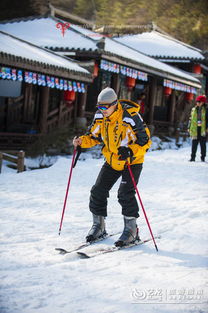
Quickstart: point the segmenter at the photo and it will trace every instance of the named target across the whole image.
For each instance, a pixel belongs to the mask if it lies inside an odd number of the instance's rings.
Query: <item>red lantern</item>
[[[196,74],[201,74],[201,68],[200,64],[194,64],[193,68],[193,72]]]
[[[194,97],[194,94],[192,93],[186,93],[186,97],[185,97],[187,101],[192,101]]]
[[[172,91],[173,90],[169,87],[165,87],[164,90],[164,95],[167,96],[171,95]]]
[[[131,90],[132,90],[135,85],[136,81],[136,79],[131,77],[127,77],[126,80],[126,85],[130,91]]]
[[[64,101],[74,102],[73,101],[75,100],[76,96],[76,94],[74,90],[70,91],[66,90],[68,91],[64,91]]]
[[[99,68],[98,63],[95,63],[94,66],[93,76],[94,78],[98,76]]]

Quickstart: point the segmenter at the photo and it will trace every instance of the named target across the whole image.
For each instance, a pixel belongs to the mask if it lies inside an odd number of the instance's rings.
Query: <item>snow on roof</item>
[[[62,48],[71,50],[72,49],[77,49],[96,50],[96,44],[89,39],[73,30],[69,27],[65,32],[63,37],[60,28],[57,28],[57,24],[60,20],[51,17],[49,18],[40,18],[28,19],[0,24],[0,30],[4,31],[22,39],[33,43],[39,46],[51,48]]]
[[[61,20],[51,17],[46,18],[39,18],[6,23],[0,24],[0,29],[12,34],[18,37],[32,42],[38,45],[53,48],[66,48],[70,50],[82,49],[96,51],[98,48],[96,44],[103,36],[86,28],[72,24],[70,26],[66,31],[64,37],[61,33],[60,29],[57,29],[56,24]],[[188,80],[188,83],[193,82],[200,86],[199,80],[190,75],[183,72],[173,67],[156,60],[141,53],[131,48],[124,44],[119,42],[119,38],[116,40],[111,38],[105,37],[105,45],[104,52],[118,56],[118,57],[127,59],[133,63],[137,63],[140,65],[145,66],[145,70],[148,74],[148,68],[150,73],[156,72],[156,74],[166,78],[173,79],[177,77],[180,80]]]
[[[160,33],[156,31],[152,31],[150,32],[145,32],[140,34],[123,36],[121,37],[117,37],[116,40],[145,54],[151,56],[155,57],[170,58],[183,58],[188,59],[203,60],[204,56],[202,55],[201,50],[184,43],[174,38]]]
[[[162,71],[165,74],[171,74],[181,78],[196,82],[200,81],[189,74],[188,74],[174,67],[170,66],[143,54],[138,51],[135,50],[118,41],[108,37],[105,37],[105,46],[104,51],[109,52],[116,55],[121,56],[144,65],[153,69]],[[94,32],[76,25],[71,25],[71,27],[91,38],[95,41],[99,40],[104,36],[102,35]]]
[[[89,72],[74,62],[66,58],[60,56],[53,52],[43,48],[38,47],[28,42],[19,39],[4,32],[0,31],[0,52],[23,58],[30,60],[46,64],[53,66],[64,68],[69,70],[83,73],[87,74]]]
[[[125,46],[117,42],[112,40],[113,39],[106,38],[106,50],[116,54],[117,54],[119,50],[121,52],[118,54],[122,54],[123,57],[130,58],[139,62],[140,63],[144,64],[147,66],[157,70],[159,69],[161,71],[165,74],[171,74],[181,78],[197,82],[200,82],[195,78],[190,75],[183,72],[182,71],[154,59]]]

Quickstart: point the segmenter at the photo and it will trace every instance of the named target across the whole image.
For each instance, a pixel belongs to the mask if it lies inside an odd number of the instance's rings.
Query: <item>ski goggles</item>
[[[116,104],[117,104],[117,100],[113,101],[112,103],[108,104],[98,104],[96,105],[99,110],[103,111],[107,110],[112,106]]]

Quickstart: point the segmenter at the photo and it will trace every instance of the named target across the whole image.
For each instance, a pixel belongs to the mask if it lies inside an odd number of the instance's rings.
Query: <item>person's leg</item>
[[[122,173],[122,171],[117,171],[113,169],[106,163],[102,166],[102,167],[95,183],[91,190],[90,201],[89,205],[90,211],[94,214],[103,216],[107,216],[107,199],[109,196],[109,192]]]
[[[200,140],[201,154],[201,159],[204,163],[205,160],[206,154],[206,137],[202,137],[201,135]]]
[[[122,179],[118,192],[118,200],[122,207],[122,214],[129,217],[139,217],[139,212],[138,214],[139,209],[135,194],[136,194],[134,186],[128,169],[126,167],[122,174]],[[143,164],[134,164],[136,165],[131,165],[131,168],[136,184],[138,183],[139,179],[142,169]]]
[[[197,150],[198,142],[199,142],[198,139],[193,139],[192,142],[192,148],[191,157],[190,161],[195,161],[196,154]]]
[[[93,224],[86,238],[87,242],[91,242],[101,237],[106,236],[105,223],[105,218],[107,215],[107,199],[109,196],[109,192],[112,187],[117,180],[121,176],[121,172],[113,169],[106,163],[102,167],[95,184],[92,188],[91,191],[89,207],[93,217]]]
[[[118,192],[118,196],[119,202],[122,207],[122,213],[124,217],[124,228],[122,233],[118,240],[115,243],[116,246],[122,246],[130,243],[136,241],[134,240],[139,240],[138,230],[136,222],[137,217],[139,217],[139,212],[138,214],[139,209],[137,201],[135,195],[135,189],[128,168],[126,168],[122,174],[122,180]],[[139,178],[142,168],[142,164],[131,165],[131,170],[137,185]]]

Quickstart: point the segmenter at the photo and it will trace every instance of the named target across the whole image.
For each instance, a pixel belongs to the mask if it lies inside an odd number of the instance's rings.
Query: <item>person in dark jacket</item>
[[[206,102],[206,97],[203,95],[201,95],[196,98],[196,104],[194,108],[192,108],[189,125],[189,133],[192,139],[192,146],[191,157],[190,161],[192,162],[195,161],[198,143],[200,143],[201,151],[201,161],[203,162],[205,161],[206,153],[206,138],[208,131],[208,111],[205,104]]]
[[[118,192],[118,200],[122,207],[122,213],[124,217],[124,229],[122,234],[119,239],[115,242],[115,246],[122,246],[139,239],[136,220],[139,216],[139,210],[135,195],[134,187],[127,167],[126,162],[130,164],[136,183],[138,182],[144,160],[144,156],[151,143],[149,130],[144,123],[139,113],[139,105],[128,100],[118,100],[115,92],[112,88],[106,87],[98,96],[97,111],[95,114],[92,124],[86,134],[80,137],[75,137],[73,143],[75,147],[80,146],[83,148],[89,148],[99,144],[103,144],[102,152],[105,158],[105,162],[101,169],[96,181],[91,191],[89,207],[93,218],[93,224],[86,238],[87,242],[91,242],[106,235],[105,226],[105,218],[107,215],[107,199],[109,196],[109,192],[118,179],[122,177]],[[123,105],[125,101],[129,104],[125,109]]]

